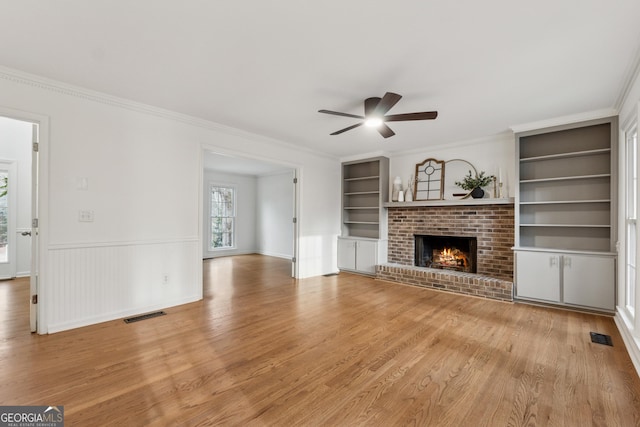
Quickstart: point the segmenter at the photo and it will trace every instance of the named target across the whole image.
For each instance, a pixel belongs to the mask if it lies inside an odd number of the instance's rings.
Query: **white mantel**
[[[387,208],[416,207],[443,206],[474,206],[479,205],[514,204],[514,198],[483,198],[477,199],[469,198],[467,199],[445,200],[425,200],[406,202],[386,202],[382,205]]]

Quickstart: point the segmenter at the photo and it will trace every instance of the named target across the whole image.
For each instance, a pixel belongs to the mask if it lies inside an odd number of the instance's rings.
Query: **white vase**
[[[406,202],[410,202],[413,201],[413,196],[411,191],[407,190],[406,189],[404,198]]]
[[[392,198],[392,202],[400,201],[399,200],[399,193],[402,189],[402,181],[400,177],[396,177],[394,180],[393,185]]]

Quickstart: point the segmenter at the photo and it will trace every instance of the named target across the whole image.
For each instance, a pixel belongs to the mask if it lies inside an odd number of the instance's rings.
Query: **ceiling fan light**
[[[381,118],[377,117],[370,117],[365,120],[365,126],[370,127],[379,127],[383,122],[383,120]]]

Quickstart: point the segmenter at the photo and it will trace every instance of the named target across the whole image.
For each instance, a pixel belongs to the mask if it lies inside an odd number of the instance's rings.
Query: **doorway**
[[[221,153],[214,149],[205,147],[203,151],[202,194],[202,212],[203,259],[254,253],[291,260],[291,277],[297,277],[298,196],[297,169],[293,166],[271,162],[261,159],[255,159],[233,154]],[[216,223],[211,217],[211,199],[210,188],[219,188],[220,186],[232,188],[236,198],[236,215],[234,233],[237,239],[233,247],[215,248],[209,242],[209,236]]]
[[[36,123],[7,116],[1,115],[0,120],[0,279],[12,281],[11,285],[29,287],[29,295],[37,295],[37,270],[34,255],[37,249],[37,239],[31,236],[34,232],[32,219],[37,208],[37,145],[39,128]],[[31,332],[37,332],[37,297],[24,300],[24,304],[29,307]],[[14,280],[17,278],[29,278],[29,280]]]

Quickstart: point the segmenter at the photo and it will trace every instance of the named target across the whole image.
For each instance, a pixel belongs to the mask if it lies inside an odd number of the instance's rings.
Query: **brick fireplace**
[[[511,249],[514,244],[514,203],[491,203],[482,199],[481,205],[471,200],[467,206],[461,201],[449,204],[406,204],[388,207],[388,263],[377,266],[376,278],[460,293],[509,301],[513,300],[513,253]],[[476,273],[442,270],[415,266],[415,235],[451,236],[472,237],[476,239],[477,249]]]

